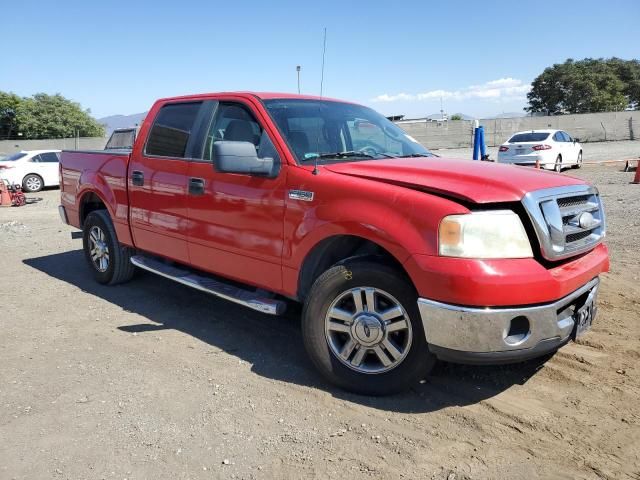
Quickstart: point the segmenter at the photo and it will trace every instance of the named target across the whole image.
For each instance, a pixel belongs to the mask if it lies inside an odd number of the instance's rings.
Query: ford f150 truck
[[[267,314],[281,314],[290,300],[303,303],[302,337],[312,362],[326,378],[343,388],[364,394],[384,394],[402,390],[426,375],[437,359],[456,362],[494,364],[520,361],[551,353],[589,328],[595,315],[599,276],[609,268],[603,208],[597,190],[579,179],[524,167],[439,158],[383,116],[364,106],[325,98],[285,94],[240,92],[187,96],[157,100],[141,126],[132,150],[64,151],[61,160],[61,217],[65,223],[83,230],[84,254],[97,282],[114,285],[131,279],[137,267]]]

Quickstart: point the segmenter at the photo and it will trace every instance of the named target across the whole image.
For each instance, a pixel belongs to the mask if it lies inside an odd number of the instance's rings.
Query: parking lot
[[[634,174],[621,172],[621,165],[591,166],[564,172],[594,182],[601,191],[607,213],[611,272],[603,276],[598,315],[592,331],[551,358],[512,366],[476,367],[441,364],[434,374],[405,394],[382,398],[360,397],[337,390],[320,379],[303,352],[298,309],[293,307],[285,317],[265,316],[143,272],[130,283],[113,288],[93,282],[81,251],[81,241],[70,239],[71,229],[61,223],[57,211],[59,190],[50,190],[28,195],[30,203],[22,208],[0,208],[0,479],[47,478],[74,479],[349,478],[429,478],[442,479],[513,478],[640,478],[640,251],[640,185],[630,184]]]

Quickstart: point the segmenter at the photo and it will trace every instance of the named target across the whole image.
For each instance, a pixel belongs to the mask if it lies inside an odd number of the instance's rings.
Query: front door
[[[130,205],[130,223],[135,244],[140,249],[183,263],[189,263],[187,240],[188,229],[187,206],[189,159],[197,139],[196,131],[198,116],[203,108],[203,102],[166,103],[158,110],[145,142],[140,142],[133,153],[129,165],[128,178]]]
[[[256,286],[269,287],[272,291],[281,288],[281,262],[283,243],[283,228],[286,187],[286,171],[270,137],[250,106],[239,102],[222,102],[218,104],[208,128],[204,143],[202,162],[191,161],[189,174],[192,190],[188,198],[189,230],[189,252],[191,263],[204,270]],[[274,170],[270,176],[224,173],[216,171],[213,150],[213,143],[220,140],[252,142],[256,147],[259,157],[274,157]]]

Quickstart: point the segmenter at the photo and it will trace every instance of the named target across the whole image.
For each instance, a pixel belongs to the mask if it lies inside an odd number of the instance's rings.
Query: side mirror
[[[215,165],[218,171],[225,173],[233,173],[259,175],[269,175],[272,173],[274,162],[273,158],[258,158],[256,148],[254,144],[250,142],[236,141],[217,141],[213,144]]]

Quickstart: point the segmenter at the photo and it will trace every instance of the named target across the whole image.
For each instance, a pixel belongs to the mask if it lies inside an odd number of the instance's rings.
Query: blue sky
[[[319,94],[323,27],[328,29],[324,93],[328,96],[347,99],[370,105],[385,114],[405,114],[412,117],[438,112],[442,96],[445,111],[482,116],[522,110],[528,85],[546,66],[572,58],[617,56],[624,58],[640,58],[640,0],[527,1],[474,2],[453,0],[355,1],[176,1],[4,1],[0,9],[4,42],[0,56],[0,89],[27,96],[37,92],[59,93],[80,103],[97,117],[146,111],[158,97],[194,93],[233,90],[296,91],[296,65],[301,65],[302,93]]]

